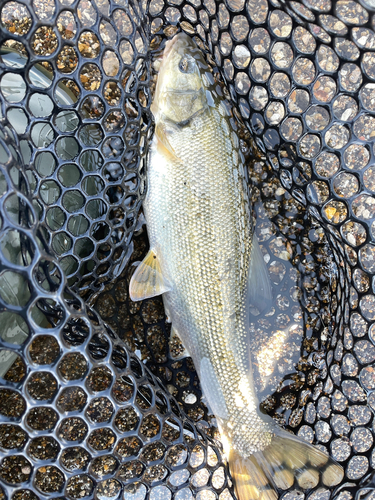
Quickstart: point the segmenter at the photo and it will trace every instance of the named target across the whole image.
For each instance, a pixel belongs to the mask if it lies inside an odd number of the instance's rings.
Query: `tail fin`
[[[269,446],[262,451],[256,452],[248,458],[244,458],[235,450],[231,449],[229,456],[229,463],[232,476],[235,482],[236,491],[239,500],[278,500],[278,490],[286,490],[292,487],[294,483],[304,490],[311,489],[318,485],[320,481],[327,487],[335,486],[340,483],[344,475],[343,469],[327,455],[312,445],[281,429],[276,429],[275,434]]]

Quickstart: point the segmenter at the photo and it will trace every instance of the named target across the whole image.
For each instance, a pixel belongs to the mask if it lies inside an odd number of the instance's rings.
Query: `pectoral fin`
[[[160,295],[171,290],[171,285],[163,276],[161,271],[159,259],[153,250],[151,249],[137,268],[131,279],[129,290],[131,301],[138,301]]]
[[[169,158],[175,160],[177,157],[175,151],[171,145],[168,139],[165,127],[162,123],[158,123],[156,126],[155,130],[155,134],[157,138],[157,146],[161,152]]]

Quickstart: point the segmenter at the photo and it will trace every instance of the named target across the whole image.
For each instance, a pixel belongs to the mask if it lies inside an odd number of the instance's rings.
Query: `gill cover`
[[[205,75],[209,70],[201,52],[191,38],[184,33],[180,33],[166,44],[156,86],[155,94],[151,109],[154,114],[157,130],[161,122],[168,122],[172,125],[174,124],[185,125],[189,120],[207,107],[207,103],[205,83]]]

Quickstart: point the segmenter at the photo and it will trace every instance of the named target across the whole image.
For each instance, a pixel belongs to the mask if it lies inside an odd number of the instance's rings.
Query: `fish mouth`
[[[176,42],[176,36],[169,40],[167,41],[165,46],[164,51],[163,57],[167,57],[170,53],[172,49]]]
[[[183,42],[183,45],[186,49],[186,46],[191,47],[193,47],[193,43],[194,43],[190,37],[186,34],[182,32],[177,34],[171,39],[172,40],[167,41],[165,46],[164,51],[163,57],[167,57],[171,52],[174,45],[179,42]]]

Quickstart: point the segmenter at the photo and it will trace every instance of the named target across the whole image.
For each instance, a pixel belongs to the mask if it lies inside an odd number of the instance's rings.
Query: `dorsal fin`
[[[160,295],[171,290],[171,287],[167,280],[165,280],[162,274],[159,260],[155,252],[151,249],[137,268],[131,279],[129,289],[130,297],[132,301],[138,301]]]
[[[256,315],[267,312],[272,307],[272,288],[268,272],[256,235],[253,233],[253,241],[251,253],[251,257],[248,280],[248,293],[247,298],[248,302],[247,306],[252,313],[252,314]]]

